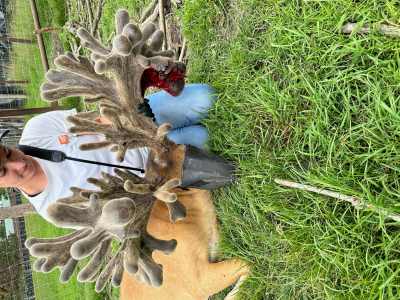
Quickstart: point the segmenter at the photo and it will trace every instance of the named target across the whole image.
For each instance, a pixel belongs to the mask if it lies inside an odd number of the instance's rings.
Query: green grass
[[[59,270],[55,270],[50,273],[40,273],[34,272],[33,277],[36,299],[41,300],[52,300],[56,299],[69,300],[86,300],[105,299],[103,295],[97,295],[94,289],[94,284],[83,284],[76,281],[77,270],[75,273],[67,284],[61,284],[59,281]],[[39,215],[33,215],[25,218],[26,222],[27,233],[29,237],[53,237],[60,236],[68,232],[67,231],[60,229],[45,221]]]
[[[289,179],[357,196],[370,203],[395,212],[399,212],[399,100],[399,40],[382,36],[377,33],[347,36],[340,34],[340,27],[348,20],[366,23],[387,20],[399,23],[400,15],[396,1],[261,1],[252,0],[222,1],[186,0],[183,14],[185,33],[189,41],[189,79],[194,82],[208,82],[218,90],[218,100],[207,123],[211,133],[211,145],[213,150],[237,162],[240,169],[240,179],[236,186],[216,193],[218,216],[222,222],[223,250],[226,256],[242,257],[252,265],[252,274],[242,290],[243,299],[399,299],[399,254],[400,238],[398,225],[373,212],[356,210],[347,203],[305,192],[281,188],[273,182],[274,178]]]
[[[29,84],[23,86],[28,99],[27,100],[26,108],[41,107],[48,106],[48,103],[42,100],[40,96],[40,86],[44,79],[45,72],[40,58],[40,54],[34,33],[34,28],[32,15],[30,6],[28,2],[20,1],[13,1],[12,7],[11,34],[9,35],[21,38],[33,39],[34,43],[30,45],[24,44],[14,43],[12,50],[10,70],[8,77],[11,80],[29,80]],[[59,28],[65,24],[65,13],[64,2],[60,0],[37,0],[36,3],[38,11],[41,27],[55,27]],[[44,33],[43,35],[46,51],[50,66],[52,66],[54,55],[50,33]],[[71,108],[77,105],[80,99],[72,98],[62,100],[60,104]]]

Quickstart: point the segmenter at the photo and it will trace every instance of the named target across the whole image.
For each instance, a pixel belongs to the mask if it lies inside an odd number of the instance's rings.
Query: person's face
[[[24,154],[19,150],[10,148],[0,145],[0,187],[15,187],[17,188],[22,187],[35,179],[35,176],[37,172],[37,166],[33,158]]]

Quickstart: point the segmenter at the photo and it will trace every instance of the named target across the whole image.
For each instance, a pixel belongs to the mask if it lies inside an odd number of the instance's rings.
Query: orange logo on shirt
[[[59,136],[58,139],[59,144],[63,144],[62,145],[70,143],[69,142],[69,136],[67,134],[63,134]]]

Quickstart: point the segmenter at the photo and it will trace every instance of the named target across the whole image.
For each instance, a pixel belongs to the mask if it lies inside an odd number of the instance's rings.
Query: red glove
[[[177,62],[168,73],[164,72],[159,72],[151,68],[145,70],[142,76],[141,86],[143,93],[149,87],[157,87],[164,90],[173,96],[178,96],[182,91],[184,87],[185,83],[185,78],[186,66],[182,63]]]

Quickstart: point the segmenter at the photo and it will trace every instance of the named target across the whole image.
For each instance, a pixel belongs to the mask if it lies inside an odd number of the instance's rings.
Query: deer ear
[[[170,203],[166,203],[166,204],[168,208],[170,220],[173,224],[174,223],[183,219],[186,217],[186,208],[178,201],[177,201]]]
[[[168,203],[172,203],[176,201],[177,201],[177,196],[176,194],[165,191],[155,191],[153,195],[158,199],[164,202]]]

